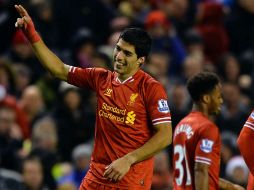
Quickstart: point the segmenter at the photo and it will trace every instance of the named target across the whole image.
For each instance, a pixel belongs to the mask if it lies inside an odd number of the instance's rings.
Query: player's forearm
[[[134,164],[149,158],[153,156],[158,152],[170,144],[171,144],[172,140],[172,127],[167,125],[163,127],[155,133],[152,138],[139,148],[131,152],[126,155],[127,159],[133,164]]]
[[[32,44],[33,49],[37,57],[41,63],[44,67],[46,69],[54,76],[62,80],[67,80],[68,70],[68,66],[66,65],[46,46],[42,40]]]
[[[194,172],[195,180],[195,189],[198,190],[209,190],[209,182],[208,171],[196,169],[195,167],[195,174]]]
[[[234,186],[236,185],[232,183],[231,182],[226,180],[222,178],[220,178],[219,181],[219,186],[220,190],[233,190],[238,189]]]

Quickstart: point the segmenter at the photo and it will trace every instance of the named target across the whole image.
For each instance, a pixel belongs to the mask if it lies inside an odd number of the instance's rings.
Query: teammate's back
[[[174,189],[178,190],[183,189],[195,190],[194,170],[195,162],[205,163],[209,165],[209,189],[218,189],[220,154],[220,138],[218,128],[202,113],[197,111],[193,111],[182,120],[180,122],[177,126],[175,130],[173,139],[174,149],[174,155],[173,159],[174,169]]]
[[[216,190],[220,189],[225,190],[244,190],[241,186],[232,183],[219,177],[220,159],[220,137],[219,130],[215,124],[209,119],[213,115],[220,113],[221,104],[223,103],[221,85],[218,77],[216,74],[208,72],[201,72],[190,78],[187,83],[187,88],[193,102],[192,112],[179,122],[175,129],[173,139],[174,150],[173,161],[174,179],[173,181],[175,190]]]

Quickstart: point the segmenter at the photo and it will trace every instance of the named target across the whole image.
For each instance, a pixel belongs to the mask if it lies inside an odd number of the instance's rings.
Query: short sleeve
[[[218,128],[212,124],[207,123],[200,131],[199,138],[196,148],[195,153],[195,162],[198,162],[203,163],[209,165],[211,165],[212,161],[215,156],[219,151],[218,147],[218,143],[220,143],[220,139],[219,132]]]
[[[254,174],[254,159],[253,161],[254,156],[254,152],[252,149],[254,146],[254,111],[253,111],[245,123],[243,128],[242,129],[238,138],[237,143],[239,147],[239,149],[244,159],[252,174],[253,176]]]
[[[107,70],[100,68],[80,68],[71,66],[68,74],[67,81],[68,83],[82,88],[85,87],[95,90],[96,90],[100,80],[101,74],[107,72]]]
[[[148,113],[152,121],[152,124],[155,125],[168,122],[169,124],[171,121],[171,117],[170,110],[168,106],[168,102],[166,93],[164,89],[158,82],[154,82],[154,83],[148,85],[146,95],[146,101]]]

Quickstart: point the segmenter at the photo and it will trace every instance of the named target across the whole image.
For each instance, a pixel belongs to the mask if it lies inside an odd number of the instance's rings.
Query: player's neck
[[[192,109],[192,111],[195,111],[200,112],[207,116],[209,119],[209,113],[207,107],[202,104],[200,104],[194,103]]]
[[[134,70],[133,72],[126,74],[122,74],[118,73],[117,78],[122,82],[126,81],[128,79],[134,75],[139,69],[138,70]]]

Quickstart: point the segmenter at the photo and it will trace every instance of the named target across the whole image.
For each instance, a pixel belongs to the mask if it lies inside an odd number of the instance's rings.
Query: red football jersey
[[[96,118],[95,141],[94,148],[91,159],[90,168],[85,178],[114,187],[125,189],[136,189],[140,188],[145,189],[150,189],[153,170],[153,159],[151,158],[143,161],[132,166],[127,174],[118,183],[111,182],[102,176],[105,171],[105,167],[110,164],[115,160],[140,147],[146,143],[153,136],[153,130],[152,126],[160,123],[171,122],[170,112],[167,103],[167,96],[163,88],[160,83],[141,70],[137,72],[133,76],[122,82],[117,78],[117,73],[99,68],[90,68],[84,69],[71,67],[68,76],[68,82],[79,87],[89,87],[97,92],[97,109]]]
[[[182,120],[178,124],[175,129],[173,138],[174,150],[173,160],[174,170],[174,190],[195,190],[195,185],[194,170],[195,162],[203,163],[209,165],[209,190],[215,190],[219,189],[218,185],[219,181],[220,155],[220,149],[221,143],[220,139],[219,130],[203,113],[199,112],[192,112]]]
[[[248,183],[247,190],[254,190],[254,175],[253,177],[252,173],[249,174]]]
[[[244,159],[249,169],[252,174],[249,179],[248,182],[248,190],[254,190],[254,177],[253,179],[254,173],[254,162],[253,157],[254,159],[254,153],[253,149],[254,145],[254,111],[253,111],[245,123],[244,126],[241,131],[237,141],[239,148]],[[252,183],[252,188],[251,186]]]

